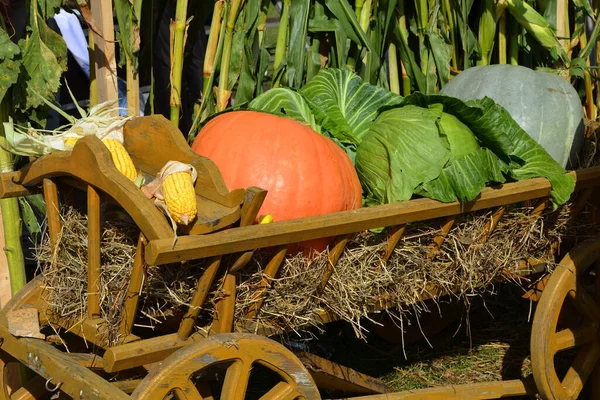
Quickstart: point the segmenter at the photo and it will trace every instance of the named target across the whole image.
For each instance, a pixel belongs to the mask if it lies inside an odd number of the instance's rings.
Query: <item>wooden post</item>
[[[101,30],[102,37],[90,31],[94,36],[94,59],[97,95],[97,102],[100,103],[110,100],[115,100],[118,98],[117,91],[117,80],[115,54],[113,11],[112,0],[96,0],[91,3],[92,14],[94,18]]]

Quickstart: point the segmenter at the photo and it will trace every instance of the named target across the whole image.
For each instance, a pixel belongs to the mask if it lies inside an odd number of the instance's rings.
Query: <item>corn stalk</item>
[[[173,124],[179,127],[179,123],[181,104],[181,84],[183,65],[185,34],[187,27],[186,17],[188,4],[187,0],[177,0],[174,25],[172,22],[172,29],[174,30],[173,49],[171,56],[171,94],[170,98],[171,108],[170,119]]]
[[[217,111],[222,111],[227,107],[231,95],[231,91],[229,88],[229,73],[232,43],[233,41],[234,29],[239,12],[245,0],[232,0],[230,6],[227,19],[221,64],[219,79],[219,85],[217,95]]]
[[[26,276],[24,258],[21,242],[22,221],[17,197],[9,198],[0,199],[0,208],[2,212],[2,217],[5,240],[4,249],[8,263],[11,291],[13,296],[27,283]],[[6,98],[0,103],[0,137],[0,172],[4,173],[13,171],[13,157],[9,152],[3,149],[8,148],[3,123],[8,121],[9,103]]]

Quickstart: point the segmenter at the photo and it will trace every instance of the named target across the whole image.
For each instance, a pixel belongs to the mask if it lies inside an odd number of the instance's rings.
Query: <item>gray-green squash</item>
[[[526,132],[549,153],[552,158],[565,168],[572,168],[577,166],[584,137],[584,116],[581,101],[576,91],[568,81],[557,75],[533,70],[523,66],[505,65],[490,65],[469,68],[458,75],[441,90],[442,94],[458,98],[464,101],[488,97],[505,108],[519,125]]]

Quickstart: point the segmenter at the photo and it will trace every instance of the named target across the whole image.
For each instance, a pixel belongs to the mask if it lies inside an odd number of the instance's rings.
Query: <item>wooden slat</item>
[[[88,291],[87,295],[88,309],[88,316],[91,318],[98,318],[101,316],[100,303],[101,279],[101,238],[102,234],[101,225],[101,217],[100,198],[97,192],[92,186],[88,186],[87,197],[88,236]]]
[[[429,244],[428,249],[428,254],[425,256],[430,259],[434,259],[441,248],[446,237],[454,225],[456,220],[457,216],[453,215],[452,216],[446,217],[443,223],[440,231],[433,239],[432,243]]]
[[[43,179],[43,190],[46,209],[48,229],[51,247],[55,248],[61,228],[60,217],[60,207],[58,197],[58,192],[56,184],[51,179]]]
[[[42,340],[30,338],[16,338],[10,334],[4,325],[0,323],[0,337],[4,338],[3,348],[10,350],[11,355],[25,363],[32,370],[46,379],[52,378],[54,383],[62,382],[60,389],[71,398],[78,399],[129,399],[129,397],[91,370],[82,366],[67,354]]]
[[[141,233],[138,240],[137,247],[127,293],[123,309],[123,316],[121,321],[120,330],[121,335],[126,336],[130,334],[132,330],[138,305],[139,296],[142,286],[144,278],[144,266],[143,255],[144,247],[147,242]]]
[[[180,340],[175,332],[174,334],[163,335],[130,343],[114,346],[106,350],[103,357],[103,365],[106,372],[111,373],[155,363],[163,360],[176,351],[184,347],[204,338],[201,334],[195,333],[185,340]]]
[[[328,261],[324,268],[323,274],[321,278],[321,281],[317,287],[315,293],[318,297],[323,292],[328,283],[328,282],[332,275],[335,267],[340,258],[343,253],[346,246],[350,238],[348,235],[347,235],[336,238],[335,243],[333,247],[330,251],[328,257]]]
[[[494,382],[486,382],[471,384],[454,385],[447,387],[442,387],[412,390],[399,392],[364,396],[360,397],[361,400],[460,400],[466,399],[475,400],[480,400],[495,399],[507,397],[529,395],[534,396],[537,392],[535,384],[531,378],[526,378],[522,380],[514,380]]]
[[[501,206],[493,213],[490,219],[486,224],[481,234],[480,242],[483,243],[487,242],[489,235],[493,232],[506,210],[506,206]]]
[[[172,247],[172,240],[162,239],[150,241],[146,254],[147,263],[156,265],[279,245],[306,241],[326,237],[337,236],[375,228],[405,224],[417,221],[423,221],[531,200],[550,196],[551,188],[549,181],[543,177],[485,188],[477,199],[471,202],[462,203],[458,202],[444,203],[428,199],[418,199],[402,202],[286,221],[281,221],[265,225],[256,225],[231,229],[206,236],[192,236],[180,237],[176,245]],[[585,188],[600,184],[600,166],[569,172],[576,178],[577,188]]]
[[[310,353],[302,352],[297,355],[309,372],[319,388],[331,392],[342,391],[345,395],[360,396],[358,395],[387,393],[391,391],[383,382],[377,379]]]
[[[550,192],[550,183],[542,177],[522,182],[505,184],[501,187],[484,189],[478,200],[466,203],[443,203],[428,199],[417,199],[409,201],[298,219],[231,229],[205,236],[190,236],[180,237],[176,245],[172,247],[172,240],[155,240],[150,242],[146,252],[146,261],[150,264],[162,264],[266,247],[293,243],[326,237],[348,234],[374,228],[397,225],[449,216],[549,196]],[[592,178],[600,181],[600,168]]]
[[[221,262],[221,256],[220,256],[207,260],[207,266],[203,274],[198,280],[197,286],[191,301],[189,307],[180,324],[177,334],[180,340],[185,340],[189,338],[192,332],[193,327],[201,309],[205,302]]]
[[[406,229],[406,225],[401,225],[399,226],[395,226],[390,229],[391,234],[389,236],[387,240],[387,244],[385,252],[382,261],[386,264],[393,253],[397,245],[400,240],[404,235]]]
[[[236,295],[236,277],[235,272],[245,266],[251,259],[254,252],[251,250],[241,254],[234,263],[228,270],[225,277],[223,287],[224,297],[218,300],[215,306],[215,313],[210,330],[210,334],[228,333],[232,332],[235,311]],[[253,224],[257,217],[268,191],[255,187],[251,187],[246,191],[241,213],[240,226],[248,226]]]
[[[249,319],[253,319],[258,315],[266,297],[268,287],[269,287],[272,280],[276,275],[284,259],[288,249],[286,244],[275,249],[273,257],[266,266],[260,283],[258,288],[254,294],[254,301],[249,310],[246,316]]]
[[[236,278],[235,274],[227,274],[224,281],[223,288],[222,287],[224,297],[216,304],[216,312],[210,330],[210,334],[228,333],[232,332],[234,319],[236,296]]]

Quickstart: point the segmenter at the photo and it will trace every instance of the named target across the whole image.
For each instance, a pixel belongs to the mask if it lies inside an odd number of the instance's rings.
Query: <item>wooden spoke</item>
[[[177,388],[174,389],[174,393],[179,400],[199,400],[203,399],[203,398],[192,381],[188,378],[183,382],[179,384]]]
[[[263,398],[278,399],[304,398],[317,400],[321,398],[313,379],[300,360],[290,351],[278,343],[261,336],[236,333],[229,333],[210,336],[180,349],[155,366],[132,394],[130,398],[138,400],[161,399],[174,392],[178,398],[207,400],[213,397],[207,385],[222,382],[221,399],[241,400],[245,399],[252,376],[252,365],[259,365],[277,375],[281,383],[274,386]],[[224,380],[217,379],[215,374],[211,373],[211,367],[221,368],[226,367]],[[175,389],[184,390],[186,397],[182,397]],[[186,382],[193,376],[198,376],[198,382],[193,381]],[[188,386],[193,382],[196,393]],[[187,394],[192,392],[196,398]]]
[[[571,399],[576,399],[583,388],[585,383],[597,364],[600,357],[600,346],[597,342],[584,347],[579,351],[573,364],[569,369],[562,382],[562,386],[565,388]]]
[[[562,330],[555,335],[552,345],[555,352],[563,351],[575,347],[586,345],[597,339],[598,332],[598,328],[593,326],[586,326],[588,327],[577,329],[578,330],[566,329]]]
[[[250,361],[243,359],[239,359],[234,362],[227,370],[222,390],[222,397],[227,399],[238,400],[244,400],[252,368],[252,364]]]
[[[285,382],[280,382],[258,400],[291,400],[295,399],[300,395],[294,391],[292,386]]]

